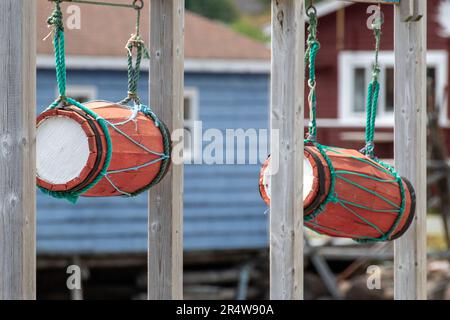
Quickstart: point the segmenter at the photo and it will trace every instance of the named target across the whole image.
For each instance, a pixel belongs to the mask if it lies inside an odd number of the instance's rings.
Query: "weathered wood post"
[[[395,242],[395,298],[405,300],[426,299],[426,279],[427,273],[426,256],[427,252],[426,241],[426,147],[426,63],[427,1],[416,1],[402,0],[400,5],[395,5],[395,130],[395,141],[394,145],[395,166],[400,175],[404,176],[413,183],[416,193],[416,215],[415,220],[406,234]]]
[[[0,299],[35,299],[36,293],[35,208],[35,106],[36,102],[35,91],[36,68],[35,63],[36,49],[35,40],[36,2],[31,0],[1,0],[0,5]]]
[[[163,180],[149,192],[149,223],[148,232],[149,236],[148,255],[148,299],[182,299],[183,261],[183,164],[173,164],[171,169]],[[150,17],[150,52],[151,56],[150,75],[150,105],[172,132],[177,129],[183,129],[184,51],[184,0],[151,0]]]
[[[271,146],[272,164],[279,158],[278,172],[271,176],[270,233],[270,299],[303,299],[303,291],[303,171],[304,107],[304,11],[304,0],[272,0],[272,59],[271,82]]]

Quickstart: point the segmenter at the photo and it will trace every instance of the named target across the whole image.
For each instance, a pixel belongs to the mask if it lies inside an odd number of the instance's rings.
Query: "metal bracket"
[[[405,22],[412,22],[421,20],[423,17],[423,13],[420,12],[420,8],[419,1],[424,1],[422,0],[402,0],[400,3],[400,7],[401,11],[402,19]]]

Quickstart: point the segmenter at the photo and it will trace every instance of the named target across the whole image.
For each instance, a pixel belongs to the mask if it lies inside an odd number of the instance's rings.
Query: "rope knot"
[[[368,141],[363,149],[360,150],[360,152],[371,158],[375,157],[374,156],[374,150],[375,146],[373,141]]]
[[[63,17],[60,5],[60,1],[58,0],[55,4],[55,8],[51,15],[47,20],[47,24],[54,27],[55,31],[64,31]]]
[[[317,139],[316,135],[309,133],[306,139],[307,142],[313,143],[313,144],[317,142],[317,140],[315,139]],[[310,125],[311,127],[311,124]]]
[[[136,48],[140,53],[142,49],[143,54],[144,52],[144,57],[148,59],[149,58],[149,54],[144,41],[140,36],[136,34],[132,34],[125,47],[131,57],[132,53],[132,48]]]

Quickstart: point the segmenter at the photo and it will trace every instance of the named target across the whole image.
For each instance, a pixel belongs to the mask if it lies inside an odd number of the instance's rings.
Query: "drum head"
[[[90,155],[89,139],[81,124],[70,117],[62,116],[55,116],[46,118],[38,124],[36,135],[36,144],[37,152],[36,156],[37,170],[37,177],[51,184],[57,185],[61,185],[79,177],[81,173],[86,166]]]
[[[308,158],[304,156],[303,167],[303,202],[307,198],[309,194],[314,192],[313,187],[314,179],[314,175],[313,168]],[[271,173],[270,172],[270,164],[266,166],[266,167],[263,173],[263,182],[264,190],[270,200],[271,194],[270,177]]]

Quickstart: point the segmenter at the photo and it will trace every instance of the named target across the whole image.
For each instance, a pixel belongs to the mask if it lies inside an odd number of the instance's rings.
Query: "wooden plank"
[[[172,167],[163,180],[149,192],[149,212],[148,279],[148,299],[182,299],[183,247],[183,165],[172,163]],[[184,119],[183,110],[184,52],[184,0],[152,0],[150,12],[150,53],[151,57],[150,74],[150,105],[172,132],[177,129],[182,129]]]
[[[272,164],[279,158],[279,166],[272,166],[271,186],[270,227],[270,299],[303,299],[303,200],[302,196],[303,184],[303,146],[304,80],[304,0],[273,0],[272,5],[272,53],[271,88],[271,144]],[[274,167],[278,167],[278,172],[274,172]]]
[[[418,21],[404,22],[403,5],[395,7],[395,136],[394,151],[396,168],[400,175],[405,177],[411,181],[415,188],[416,194],[416,217],[408,232],[401,238],[395,242],[395,298],[403,300],[426,299],[426,185],[426,47],[426,14],[427,8],[426,1],[420,1],[418,10],[424,17]]]
[[[357,3],[374,4],[397,4],[401,2],[400,0],[339,0],[337,1],[353,2]],[[406,0],[408,1],[410,0]]]
[[[0,299],[35,299],[36,295],[35,209],[35,125],[36,85],[35,44],[36,5],[35,1],[23,0],[2,0],[0,4],[0,153]]]

